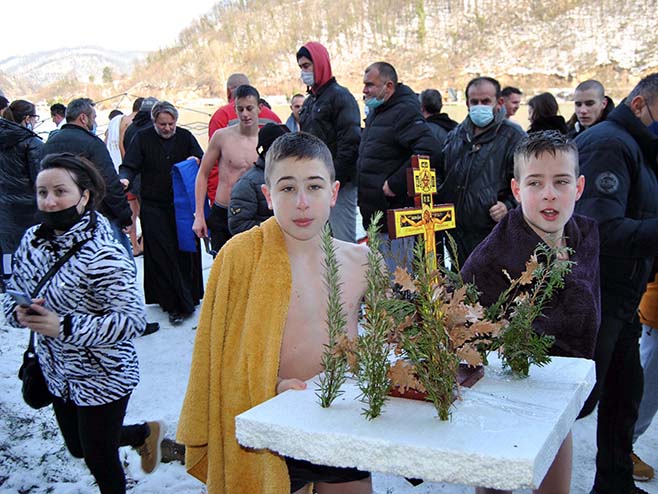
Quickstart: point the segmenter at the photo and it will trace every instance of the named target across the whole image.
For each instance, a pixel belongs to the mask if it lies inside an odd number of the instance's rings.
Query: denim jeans
[[[357,202],[357,188],[353,183],[349,182],[340,186],[336,204],[331,210],[329,220],[333,237],[337,239],[352,243],[356,243],[356,224]]]
[[[643,325],[640,341],[640,359],[643,370],[644,380],[643,394],[634,431],[633,443],[648,429],[658,409],[658,330],[647,325]]]

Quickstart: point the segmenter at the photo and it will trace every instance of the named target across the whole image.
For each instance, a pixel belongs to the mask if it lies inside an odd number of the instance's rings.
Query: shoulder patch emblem
[[[596,187],[598,191],[604,194],[610,195],[616,193],[619,188],[619,179],[614,173],[610,172],[602,172],[596,177],[595,182]]]

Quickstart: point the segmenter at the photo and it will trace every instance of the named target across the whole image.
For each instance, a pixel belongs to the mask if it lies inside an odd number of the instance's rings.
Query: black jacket
[[[656,174],[658,147],[658,140],[625,104],[620,104],[605,121],[590,128],[576,138],[580,157],[580,171],[585,177],[585,191],[576,206],[577,213],[592,217],[598,222],[601,242],[600,255],[602,298],[602,312],[630,321],[635,317],[639,302],[649,279],[654,257],[658,255],[658,178]]]
[[[111,157],[103,141],[82,127],[74,124],[66,124],[45,143],[42,150],[43,156],[53,153],[69,152],[81,155],[94,163],[104,179],[106,190],[106,194],[98,210],[111,221],[118,221],[121,226],[128,226],[132,224],[131,211]]]
[[[259,156],[253,167],[246,172],[234,185],[231,191],[228,219],[229,231],[234,235],[248,230],[254,226],[258,225],[273,215],[273,212],[269,208],[261,187],[265,182],[264,177],[264,169],[265,163],[263,158]]]
[[[187,129],[176,127],[176,132],[171,138],[165,139],[159,136],[153,126],[143,130],[139,131],[128,148],[122,164],[119,169],[121,178],[126,178],[132,183],[136,175],[141,174],[141,186],[140,193],[142,201],[152,206],[172,207],[174,201],[171,169],[176,164],[192,156],[202,159],[203,152],[195,137]]]
[[[14,252],[27,228],[37,223],[35,215],[37,211],[35,191],[34,187],[36,176],[38,172],[43,143],[35,133],[20,125],[5,119],[0,118],[0,252],[9,254]]]
[[[358,153],[361,133],[359,108],[355,99],[347,89],[339,85],[333,76],[326,84],[317,90],[317,94],[310,92],[305,100],[300,115],[300,129],[321,139],[328,147],[331,152],[336,172],[336,179],[343,184],[352,181],[356,178],[356,164]]]
[[[457,243],[459,251],[459,259],[462,264],[475,247],[489,234],[496,224],[490,215],[489,210],[497,201],[503,202],[509,210],[516,206],[510,183],[513,176],[513,153],[516,145],[526,135],[519,126],[508,121],[502,112],[497,112],[493,122],[480,134],[474,137],[474,127],[469,116],[448,135],[443,151],[444,161],[440,171],[441,186],[438,195],[439,203],[454,203],[457,226],[455,230],[450,231]]]
[[[458,126],[458,122],[454,121],[445,113],[438,113],[427,117],[426,120],[432,132],[442,147],[444,144],[448,133]]]
[[[417,154],[430,156],[430,164],[436,166],[441,160],[440,146],[422,115],[417,95],[406,85],[398,84],[393,95],[378,108],[370,112],[366,120],[366,126],[362,134],[358,162],[358,199],[364,227],[368,227],[372,215],[377,211],[385,211],[389,209],[412,206],[414,200],[407,195],[407,170],[410,166],[410,157]],[[385,180],[396,197],[386,197],[382,189]],[[386,220],[381,231],[386,232]]]

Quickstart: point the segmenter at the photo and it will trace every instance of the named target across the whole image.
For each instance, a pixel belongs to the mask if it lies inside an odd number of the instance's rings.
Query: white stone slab
[[[544,368],[532,367],[528,379],[517,379],[502,371],[499,359],[492,357],[484,378],[471,389],[462,389],[462,400],[454,403],[451,421],[440,422],[431,403],[395,398],[388,400],[383,415],[369,422],[360,414],[363,404],[356,400],[359,390],[352,381],[345,384],[343,393],[328,410],[319,406],[312,379],[305,391],[288,391],[236,417],[236,436],[242,446],[269,449],[284,455],[326,465],[358,468],[366,471],[389,473],[436,482],[446,482],[505,489],[537,487],[547,471],[560,445],[572,426],[595,381],[594,362],[585,359],[555,358]]]

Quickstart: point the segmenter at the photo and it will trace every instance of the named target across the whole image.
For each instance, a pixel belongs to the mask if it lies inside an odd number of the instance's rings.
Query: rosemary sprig
[[[324,348],[321,361],[324,371],[319,378],[319,387],[316,391],[316,395],[320,399],[320,403],[323,408],[328,408],[336,398],[342,394],[341,387],[345,381],[347,368],[347,358],[343,353],[338,351],[338,342],[341,336],[346,336],[345,328],[347,319],[342,304],[342,284],[340,280],[340,266],[336,256],[336,249],[327,224],[322,233],[322,248],[324,256],[325,283],[327,290],[327,319],[328,341]]]

